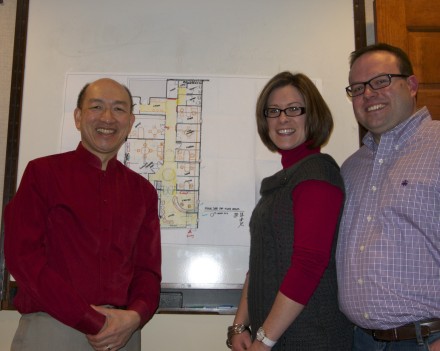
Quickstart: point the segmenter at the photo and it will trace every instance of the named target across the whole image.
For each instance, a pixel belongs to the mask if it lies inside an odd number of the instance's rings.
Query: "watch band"
[[[257,332],[257,340],[269,347],[273,347],[277,342],[272,340],[267,337],[263,328],[264,327],[260,327]]]
[[[276,343],[276,341],[274,341],[266,337],[265,337],[260,341],[264,344],[269,347],[273,347]]]

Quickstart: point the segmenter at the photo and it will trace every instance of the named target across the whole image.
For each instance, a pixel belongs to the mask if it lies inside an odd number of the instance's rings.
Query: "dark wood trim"
[[[364,0],[353,0],[354,25],[355,37],[355,50],[367,46],[366,29],[365,3]]]
[[[365,4],[365,0],[353,0],[354,23],[355,41],[355,48],[356,50],[361,48],[367,46],[366,27]],[[359,145],[362,146],[362,140],[365,135],[367,131],[365,128],[358,123],[359,131],[358,129],[359,135]]]
[[[29,5],[29,0],[17,0],[15,33],[13,55],[13,60],[11,86],[8,129],[6,154],[5,173],[3,195],[3,211],[5,206],[12,198],[16,192],[19,149],[21,118],[25,63],[27,36]],[[1,259],[0,266],[4,267],[1,294],[1,309],[14,309],[12,299],[16,291],[16,287],[15,282],[11,282],[8,272],[4,264],[3,246],[4,234],[4,226],[2,220],[1,231]]]

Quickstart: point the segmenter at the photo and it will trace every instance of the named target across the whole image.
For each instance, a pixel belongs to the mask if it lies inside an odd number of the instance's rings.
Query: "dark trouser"
[[[11,351],[75,351],[93,351],[84,334],[58,321],[45,313],[39,312],[37,313],[25,314],[21,316],[18,327],[11,346]],[[140,331],[136,331],[127,344],[121,351],[141,351],[141,338]]]
[[[418,341],[416,339],[397,341],[393,341],[389,342],[385,341],[380,341],[376,340],[370,335],[358,327],[355,327],[354,336],[353,348],[351,349],[354,351],[429,351],[428,345],[438,339],[440,339],[440,332],[434,333],[429,336]]]

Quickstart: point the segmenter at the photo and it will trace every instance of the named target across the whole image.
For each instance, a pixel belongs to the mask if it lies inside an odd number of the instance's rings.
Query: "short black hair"
[[[81,90],[78,96],[77,101],[77,108],[80,109],[82,108],[82,105],[84,101],[84,97],[87,89],[90,85],[92,83],[86,83]],[[128,87],[123,84],[121,84],[128,94],[129,95],[130,103],[130,111],[132,114],[134,105],[133,102],[133,98],[131,92]]]

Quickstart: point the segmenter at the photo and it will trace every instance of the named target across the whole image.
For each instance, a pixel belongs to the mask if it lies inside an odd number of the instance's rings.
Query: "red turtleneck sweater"
[[[309,180],[301,183],[292,191],[293,206],[292,211],[295,219],[294,232],[293,253],[291,259],[291,265],[282,283],[280,290],[284,295],[301,304],[305,305],[313,294],[329,262],[332,245],[338,220],[344,197],[343,193],[339,188],[322,181]],[[305,143],[292,150],[280,150],[282,166],[288,168],[307,156],[321,152],[319,148],[307,149],[307,143]]]

